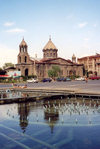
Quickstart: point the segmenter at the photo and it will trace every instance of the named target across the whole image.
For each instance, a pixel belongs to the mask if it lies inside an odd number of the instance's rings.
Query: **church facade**
[[[43,57],[42,59],[32,58],[29,56],[28,51],[28,46],[24,39],[22,41],[19,46],[19,53],[17,57],[17,62],[16,66],[17,70],[21,71],[21,75],[24,76],[28,76],[35,75],[40,79],[44,78],[48,78],[48,70],[52,69],[52,66],[59,66],[59,67],[61,71],[61,77],[65,77],[73,75],[79,76],[83,76],[83,65],[81,64],[77,64],[76,62],[76,58],[74,54],[72,57],[72,62],[71,60],[67,60],[63,58],[59,57],[58,56],[58,50],[50,38],[46,45],[45,46],[42,51],[43,51]]]

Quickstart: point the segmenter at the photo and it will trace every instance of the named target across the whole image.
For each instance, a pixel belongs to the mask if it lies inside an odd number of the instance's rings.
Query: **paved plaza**
[[[34,83],[23,83],[17,84],[21,86],[22,86],[26,84],[27,84],[27,89],[38,89],[43,90],[41,89],[48,90],[60,90],[75,91],[77,93],[85,93],[96,94],[100,94],[100,80],[90,80],[86,83],[85,81],[71,81],[63,82],[59,82],[53,81],[55,82],[49,82],[51,83],[47,82],[43,83],[44,82]],[[10,84],[0,84],[0,89],[10,88],[13,86]]]

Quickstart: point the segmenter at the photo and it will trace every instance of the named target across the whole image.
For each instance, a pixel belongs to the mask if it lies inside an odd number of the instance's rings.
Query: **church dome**
[[[51,40],[51,38],[49,38],[49,40],[43,49],[43,58],[48,59],[53,58],[57,58],[57,52],[58,50],[54,44]]]
[[[47,50],[48,48],[48,50],[53,49],[57,50],[56,46],[54,44],[51,40],[51,39],[50,37],[48,42],[43,49],[43,50]]]

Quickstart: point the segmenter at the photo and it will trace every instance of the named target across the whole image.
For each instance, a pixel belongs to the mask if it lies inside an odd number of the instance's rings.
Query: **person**
[[[16,88],[17,86],[17,84],[12,83],[12,87]]]
[[[88,81],[88,78],[86,76],[85,80],[87,84]]]

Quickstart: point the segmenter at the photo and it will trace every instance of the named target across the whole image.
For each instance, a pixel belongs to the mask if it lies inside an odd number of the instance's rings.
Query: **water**
[[[32,149],[30,148],[37,149],[91,149],[99,149],[100,147],[100,105],[99,107],[100,101],[98,100],[94,100],[72,99],[58,99],[56,100],[48,100],[37,102],[32,102],[16,104],[0,105],[0,149]]]

